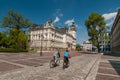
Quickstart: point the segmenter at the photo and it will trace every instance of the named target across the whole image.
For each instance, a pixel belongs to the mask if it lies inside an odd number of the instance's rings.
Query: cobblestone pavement
[[[120,57],[116,56],[106,55],[102,55],[100,60],[99,67],[96,78],[96,80],[120,80]]]
[[[49,67],[49,63],[45,63],[44,65],[35,67],[31,66],[25,66],[27,67],[17,69],[12,71],[2,72],[0,74],[0,80],[95,80],[95,77],[97,72],[97,68],[99,61],[100,55],[98,54],[84,54],[84,55],[73,57],[70,59],[70,66],[67,68],[63,70],[62,67],[62,61],[61,59],[61,64],[58,66],[54,68],[50,69]]]
[[[29,54],[21,53],[20,54],[16,53],[12,54],[14,53],[10,54],[12,53],[5,54],[7,53],[1,54],[0,55],[0,65],[1,63],[0,68],[0,72],[8,71],[11,70],[19,68],[25,68],[23,67],[33,66],[38,67],[36,66],[41,66],[45,63],[50,61],[54,52],[45,52],[44,51],[43,56],[39,56],[41,55],[39,53],[33,54],[31,54],[27,53]],[[71,55],[72,57],[77,56],[81,56],[81,53],[76,51],[71,51]],[[63,57],[63,52],[61,52],[61,60]]]

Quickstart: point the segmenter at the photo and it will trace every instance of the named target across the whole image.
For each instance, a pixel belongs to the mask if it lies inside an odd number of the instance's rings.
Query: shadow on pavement
[[[111,64],[118,74],[119,76],[120,74],[120,60],[109,60],[110,64]]]
[[[120,57],[120,54],[118,53],[110,53],[104,52],[104,55],[117,57]]]

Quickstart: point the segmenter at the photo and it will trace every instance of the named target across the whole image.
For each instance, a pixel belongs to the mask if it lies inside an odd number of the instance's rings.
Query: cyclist
[[[60,54],[59,50],[57,51],[53,54],[53,59],[56,64],[59,58],[60,58]]]
[[[66,63],[66,65],[68,65],[69,59],[67,58],[70,58],[70,55],[67,49],[64,53],[64,61],[68,61]]]

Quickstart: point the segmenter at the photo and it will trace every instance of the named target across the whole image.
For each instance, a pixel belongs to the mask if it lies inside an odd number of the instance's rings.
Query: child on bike
[[[53,59],[55,62],[56,64],[58,60],[59,57],[60,59],[60,54],[59,50],[53,54]]]

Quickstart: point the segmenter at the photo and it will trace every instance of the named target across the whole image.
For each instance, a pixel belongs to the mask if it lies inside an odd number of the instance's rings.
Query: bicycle
[[[50,68],[53,68],[59,65],[60,64],[60,60],[59,57],[55,63],[54,59],[51,60],[49,64]]]
[[[67,63],[67,61],[64,57],[63,62],[63,69],[68,68],[70,64],[69,59]]]

